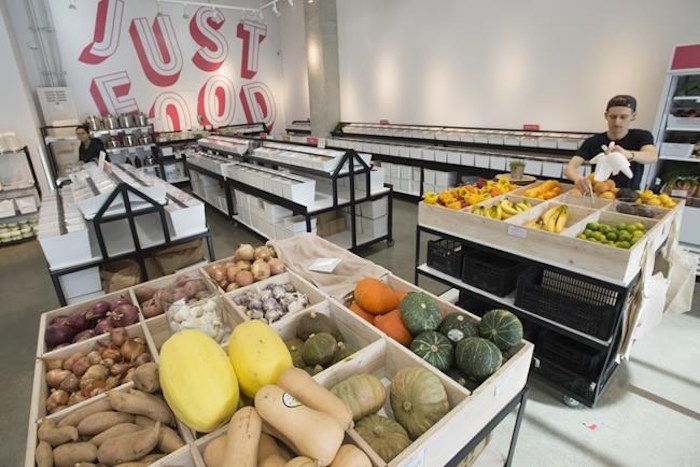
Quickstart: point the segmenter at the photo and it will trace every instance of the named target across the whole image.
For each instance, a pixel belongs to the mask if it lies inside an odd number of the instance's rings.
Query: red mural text
[[[260,46],[266,36],[267,28],[264,24],[249,20],[245,20],[238,23],[237,30],[237,37],[242,40],[241,77],[247,79],[252,79],[258,73],[258,66]]]
[[[228,54],[228,44],[224,35],[220,30],[226,20],[219,10],[203,7],[198,9],[192,18],[189,27],[190,33],[194,41],[201,47],[193,56],[192,61],[198,68],[204,71],[211,72],[215,71],[220,68],[226,59]]]
[[[93,37],[93,41],[83,49],[79,57],[78,61],[91,65],[96,65],[101,63],[115,53],[118,48],[124,8],[124,0],[100,0],[97,7],[97,12]]]
[[[160,87],[169,87],[177,82],[183,66],[183,59],[170,16],[166,15],[157,15],[151,29],[146,18],[136,18],[132,21],[129,31],[140,62],[147,78],[152,83]]]

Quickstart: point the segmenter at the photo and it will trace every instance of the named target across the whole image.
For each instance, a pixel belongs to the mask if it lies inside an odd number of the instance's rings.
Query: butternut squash
[[[261,433],[258,449],[258,467],[284,467],[288,460],[282,454],[277,443],[273,437],[265,433]]]
[[[296,368],[289,368],[283,372],[278,381],[277,385],[306,406],[333,416],[345,431],[351,427],[353,419],[353,414],[341,399],[320,384],[309,375],[306,371]]]
[[[285,464],[285,467],[317,467],[317,463],[313,460],[307,457],[303,456],[299,456],[291,460]]]
[[[255,398],[255,406],[261,418],[282,435],[281,439],[297,454],[317,460],[321,467],[330,465],[343,441],[345,433],[343,429],[335,418],[323,412],[315,410],[304,405],[277,385],[266,385],[259,390]]]
[[[371,461],[367,455],[364,452],[354,445],[347,444],[341,446],[331,466],[332,467],[372,467]]]
[[[234,412],[239,400],[239,389],[237,379],[230,362],[223,350],[215,340],[199,330],[184,330],[173,335],[163,344],[159,358],[159,379],[163,394],[169,406],[178,418],[190,428],[205,433],[212,431],[229,419]]]
[[[259,320],[250,320],[235,327],[229,339],[228,349],[229,357],[243,393],[252,398],[262,386],[276,383],[283,371],[293,366],[291,354],[284,342],[271,327]]]
[[[228,427],[226,439],[226,447],[222,467],[257,467],[258,455],[258,447],[261,435],[262,421],[255,408],[251,407],[245,407],[238,410],[232,417]]]
[[[203,459],[205,463],[206,467],[221,467],[223,462],[224,455],[226,447],[226,435],[223,434],[210,442],[206,447],[203,454]]]

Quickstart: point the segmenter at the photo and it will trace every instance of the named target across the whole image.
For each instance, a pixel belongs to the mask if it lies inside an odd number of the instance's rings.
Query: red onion
[[[111,300],[110,301],[110,308],[113,310],[120,305],[125,304],[131,304],[131,300],[127,297],[124,295],[120,295],[115,298]]]
[[[87,310],[83,311],[70,316],[67,324],[71,327],[77,332],[85,331],[86,329],[91,328],[93,323],[90,323],[86,317]]]
[[[75,335],[72,341],[74,343],[89,339],[95,336],[95,331],[92,329],[87,329]]]
[[[62,324],[52,324],[47,327],[45,334],[45,342],[51,347],[58,346],[58,345],[70,343],[75,335],[76,331],[68,325]]]
[[[69,317],[70,316],[57,316],[51,320],[49,324],[51,325],[56,324],[64,325],[68,325]]]
[[[100,320],[97,324],[94,329],[95,335],[99,335],[104,333],[114,328],[109,318],[105,318]]]
[[[99,301],[92,306],[86,313],[86,318],[89,320],[97,320],[101,319],[105,317],[107,312],[111,310],[111,306],[109,302],[105,301]]]
[[[138,309],[134,306],[130,304],[121,304],[108,313],[108,316],[112,327],[125,327],[138,322]]]

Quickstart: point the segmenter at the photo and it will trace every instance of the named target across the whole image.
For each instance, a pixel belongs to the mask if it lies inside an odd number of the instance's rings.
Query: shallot
[[[109,359],[113,361],[121,361],[122,358],[120,347],[113,345],[102,351],[101,355],[102,359]]]
[[[59,388],[65,379],[73,375],[71,371],[60,369],[54,369],[47,372],[45,376],[46,382],[49,387],[54,388]]]
[[[119,327],[110,330],[110,339],[112,344],[119,347],[128,339],[128,335],[124,327]]]
[[[91,364],[87,357],[82,357],[73,365],[72,370],[75,375],[79,377],[82,377],[90,367],[95,364]]]
[[[82,352],[78,351],[73,354],[63,362],[63,369],[73,371],[73,367],[75,363],[85,356],[86,355]]]
[[[77,391],[78,392],[73,392],[70,396],[67,403],[68,406],[71,406],[83,401],[87,399],[83,396],[81,392]]]
[[[75,335],[72,341],[74,343],[89,339],[95,336],[95,333],[93,329],[87,329]]]
[[[79,389],[79,378],[74,374],[72,373],[62,381],[59,387],[61,389],[68,392],[69,394],[74,392]]]
[[[97,364],[89,367],[87,371],[83,374],[82,379],[91,379],[95,380],[104,381],[109,375],[109,371],[107,367],[101,364]]]
[[[136,339],[130,339],[123,343],[120,350],[122,355],[123,359],[128,362],[134,362],[138,356],[148,351],[147,350],[146,344]]]
[[[64,362],[63,360],[56,358],[44,358],[43,360],[47,371],[57,369],[62,369]]]
[[[89,353],[88,352],[87,358],[90,363],[91,364],[95,364],[99,363],[102,359],[101,353],[97,350],[94,350]]]
[[[58,389],[51,392],[47,399],[45,403],[48,414],[54,413],[66,407],[69,400],[69,395],[66,391]]]

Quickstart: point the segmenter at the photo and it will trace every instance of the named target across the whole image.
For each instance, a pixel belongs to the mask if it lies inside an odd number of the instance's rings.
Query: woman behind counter
[[[93,161],[97,162],[101,151],[105,151],[106,154],[104,143],[98,138],[94,138],[90,136],[90,128],[86,125],[81,125],[76,127],[76,135],[80,141],[79,154],[79,159],[85,163]],[[105,160],[109,161],[108,156]]]

